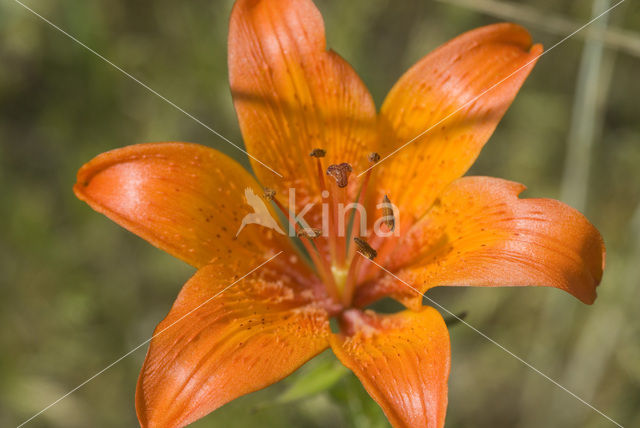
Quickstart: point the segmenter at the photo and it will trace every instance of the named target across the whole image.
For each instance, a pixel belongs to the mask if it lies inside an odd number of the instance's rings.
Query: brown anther
[[[348,177],[352,171],[352,167],[347,163],[336,164],[330,165],[327,170],[327,174],[335,179],[338,187],[343,188],[347,186],[348,182]]]
[[[369,162],[376,164],[380,159],[381,158],[379,154],[375,152],[373,152],[369,154],[368,157]]]
[[[377,251],[372,248],[364,239],[355,236],[354,241],[358,247],[358,252],[364,256],[372,260],[377,256]]]
[[[319,237],[322,233],[322,229],[312,228],[303,228],[297,232],[297,236],[300,237],[304,237],[312,239]]]
[[[394,214],[393,207],[387,195],[384,195],[382,207],[382,211],[384,223],[390,231],[393,231],[395,227],[395,219]]]
[[[325,157],[326,153],[326,151],[322,149],[318,148],[316,148],[312,150],[310,154],[311,157],[321,158]]]
[[[268,188],[264,188],[264,192],[263,195],[267,200],[271,201],[275,198],[276,192],[274,189]]]

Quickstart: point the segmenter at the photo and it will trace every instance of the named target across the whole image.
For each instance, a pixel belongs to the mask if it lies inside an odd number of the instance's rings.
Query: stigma
[[[339,164],[335,164],[328,166],[326,174],[334,178],[338,187],[343,188],[348,185],[348,178],[352,171],[351,165],[347,163],[343,163]]]

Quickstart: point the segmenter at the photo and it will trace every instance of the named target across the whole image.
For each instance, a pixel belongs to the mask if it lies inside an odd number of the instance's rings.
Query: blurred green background
[[[2,0],[0,10],[0,426],[16,426],[148,338],[194,270],[130,234],[74,198],[71,190],[78,167],[102,151],[139,142],[177,140],[206,143],[247,163],[244,155],[180,112],[56,30],[12,0]],[[603,233],[607,246],[608,267],[595,306],[586,306],[556,289],[436,289],[430,295],[454,312],[469,311],[467,321],[626,427],[640,426],[640,89],[640,3],[630,0],[542,58],[471,172],[511,179],[528,185],[527,197],[557,197],[583,211]],[[232,1],[24,0],[33,9],[236,143],[242,143],[227,84],[226,31]],[[471,28],[505,19],[524,24],[547,49],[613,3],[605,0],[498,2],[491,0],[317,0],[327,26],[329,45],[353,64],[371,90],[378,105],[389,88],[407,67],[444,41]],[[461,324],[451,329],[453,356],[447,427],[606,427],[614,424]],[[227,426],[385,427],[387,421],[353,376],[338,368],[331,354],[325,354],[282,383],[233,402],[194,425],[200,427]],[[135,426],[134,395],[136,379],[145,354],[144,346],[26,425],[37,427],[98,427]]]

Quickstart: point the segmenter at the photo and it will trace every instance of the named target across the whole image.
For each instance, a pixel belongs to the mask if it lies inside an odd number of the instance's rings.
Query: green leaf
[[[321,361],[296,378],[289,388],[284,391],[275,401],[279,403],[286,403],[310,397],[326,390],[333,386],[348,373],[348,369],[335,360],[330,360],[326,361]]]

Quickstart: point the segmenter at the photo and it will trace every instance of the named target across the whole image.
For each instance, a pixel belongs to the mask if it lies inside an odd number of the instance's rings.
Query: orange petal
[[[228,59],[231,89],[242,133],[249,153],[284,176],[280,178],[253,159],[253,168],[262,183],[286,195],[289,188],[297,188],[296,198],[298,210],[305,205],[310,197],[320,201],[320,189],[316,180],[317,174],[316,159],[309,156],[313,148],[322,148],[327,152],[323,162],[325,170],[328,165],[349,162],[356,171],[363,169],[375,141],[376,113],[374,104],[368,91],[352,68],[334,52],[326,50],[323,19],[311,0],[237,0],[232,13],[228,43]]]
[[[531,70],[542,51],[540,44],[532,46],[530,34],[522,27],[508,23],[501,23],[476,29],[459,36],[430,53],[405,73],[389,93],[382,107],[380,120],[383,140],[387,145],[380,153],[385,156],[397,149],[400,150],[379,165],[380,193],[385,194],[400,208],[401,217],[419,218],[430,207],[433,201],[448,184],[465,173],[475,160],[484,144],[489,138]],[[414,142],[399,148],[415,138]]]
[[[183,288],[169,314],[157,327],[138,381],[136,396],[136,409],[141,426],[170,428],[187,425],[237,397],[263,388],[285,377],[328,346],[329,326],[327,312],[317,304],[311,291],[296,284],[294,279],[280,272],[269,263],[235,284],[231,285],[250,270],[243,261],[214,263],[201,268]]]
[[[392,425],[396,427],[434,428],[444,426],[447,403],[447,382],[450,366],[450,348],[448,331],[440,313],[431,307],[425,307],[419,312],[406,311],[392,315],[377,315],[368,311],[350,310],[343,315],[342,325],[347,334],[333,335],[330,339],[332,349],[339,359],[358,376],[365,388],[381,407]]]
[[[74,190],[78,198],[88,203],[91,207],[160,248],[196,267],[203,266],[215,256],[240,248],[248,249],[262,256],[261,247],[270,247],[269,240],[273,238],[273,232],[258,225],[249,225],[240,234],[236,242],[235,235],[245,215],[252,212],[245,199],[245,189],[249,188],[262,197],[263,189],[243,167],[223,154],[205,146],[183,143],[153,143],[129,146],[99,155],[80,169]]]
[[[592,304],[596,297],[596,288],[603,274],[605,250],[602,238],[597,230],[581,213],[558,201],[549,199],[519,199],[517,195],[526,188],[520,184],[490,177],[465,177],[454,182],[436,202],[428,214],[411,228],[384,264],[405,281],[423,292],[434,286],[544,286],[555,287],[566,291],[585,303]],[[417,294],[405,285],[388,276],[368,290],[363,289],[361,299],[368,300],[388,293],[415,302]]]

